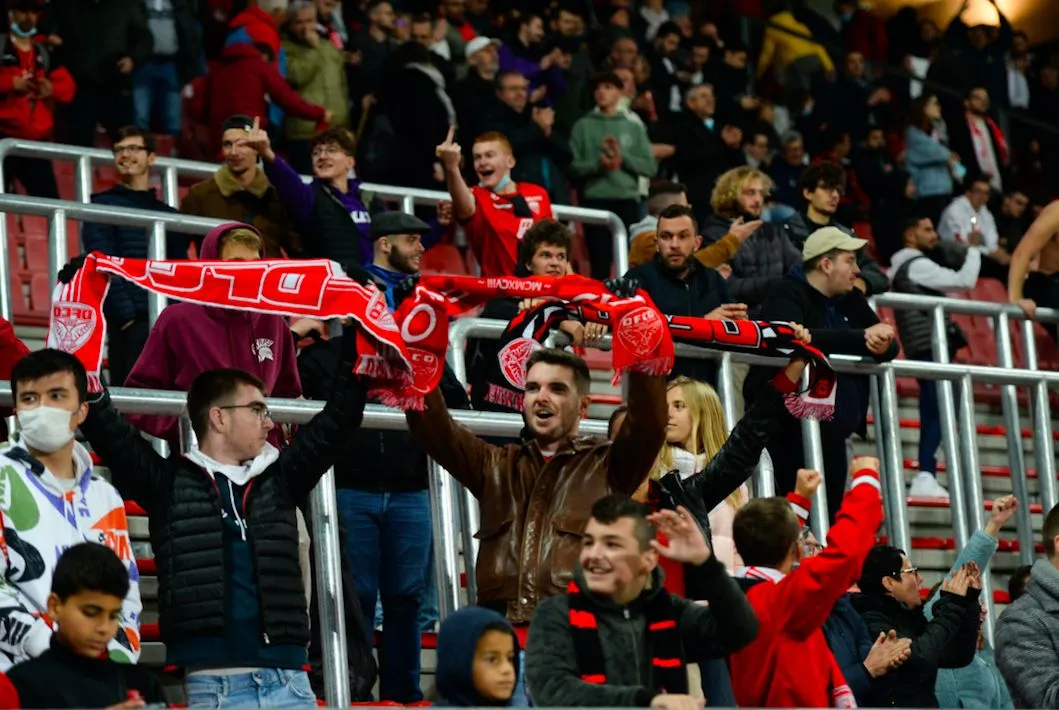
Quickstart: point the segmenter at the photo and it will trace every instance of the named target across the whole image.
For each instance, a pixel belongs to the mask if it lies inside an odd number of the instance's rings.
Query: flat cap
[[[425,234],[430,232],[431,228],[427,223],[416,217],[400,211],[389,211],[373,215],[370,230],[370,236],[372,240],[392,235],[411,234]]]

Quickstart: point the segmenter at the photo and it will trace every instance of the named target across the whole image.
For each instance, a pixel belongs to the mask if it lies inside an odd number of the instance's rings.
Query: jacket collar
[[[23,463],[34,476],[31,480],[43,490],[52,495],[63,496],[67,490],[60,485],[57,477],[45,468],[44,464],[30,453],[22,444],[11,447],[3,453],[6,457]],[[75,441],[72,453],[76,468],[77,488],[83,493],[87,488],[90,482],[93,468],[90,454],[83,445]]]
[[[733,576],[737,578],[752,580],[767,581],[771,582],[775,584],[785,578],[785,574],[776,569],[768,567],[751,566],[737,568]]]
[[[664,588],[664,573],[660,565],[657,565],[651,574],[650,583],[636,599],[625,605],[619,604],[607,597],[602,597],[594,594],[590,591],[584,578],[584,572],[579,562],[573,571],[573,577],[582,594],[595,606],[601,609],[620,612],[626,609],[638,611],[646,601],[652,599],[661,593],[667,593]]]
[[[240,191],[246,191],[261,199],[271,186],[263,171],[258,168],[254,180],[245,188],[232,174],[227,165],[223,165],[214,173],[214,180],[223,196],[227,198]]]
[[[1031,596],[1045,609],[1053,612],[1059,610],[1059,571],[1046,558],[1034,562],[1031,573],[1031,581],[1027,588],[1027,594]]]

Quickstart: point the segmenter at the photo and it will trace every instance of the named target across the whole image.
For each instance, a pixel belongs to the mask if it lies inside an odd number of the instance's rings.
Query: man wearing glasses
[[[329,398],[323,411],[302,427],[282,453],[267,442],[274,425],[266,402],[267,384],[249,373],[238,369],[211,369],[196,376],[188,392],[187,410],[198,442],[185,456],[159,457],[137,430],[112,407],[106,393],[93,403],[81,430],[113,474],[114,483],[124,497],[137,501],[149,514],[152,545],[158,568],[161,636],[166,645],[168,663],[186,669],[187,705],[205,707],[315,707],[315,697],[305,670],[310,631],[299,561],[297,506],[335,462],[343,440],[361,425],[366,390],[354,371],[357,338],[346,337],[343,343]]]
[[[965,194],[955,198],[944,210],[937,231],[943,241],[964,244],[981,251],[980,277],[993,278],[1007,284],[1011,254],[999,244],[999,234],[994,217],[988,206],[991,190],[988,176],[980,173],[965,180]]]
[[[128,126],[118,130],[113,149],[115,166],[120,182],[107,190],[92,195],[91,202],[102,205],[177,213],[175,209],[159,200],[155,189],[150,186],[150,174],[156,157],[154,136],[135,126]],[[122,386],[144,348],[149,332],[147,296],[145,291],[132,283],[121,279],[113,279],[103,307],[108,326],[110,383],[115,386]],[[148,236],[146,228],[84,222],[81,230],[86,252],[98,251],[110,256],[140,259],[148,258]],[[166,259],[187,259],[189,237],[166,229]]]

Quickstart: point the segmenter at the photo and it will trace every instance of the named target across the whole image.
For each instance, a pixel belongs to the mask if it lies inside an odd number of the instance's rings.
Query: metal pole
[[[152,224],[149,234],[148,253],[149,260],[163,261],[167,258],[166,249],[166,226],[163,222],[159,221]],[[148,310],[149,324],[153,328],[166,304],[166,300],[163,294],[148,290]]]
[[[179,430],[179,443],[181,453],[188,453],[197,443],[197,439],[193,430],[189,416],[185,413],[180,416],[178,420]]]
[[[608,213],[608,220],[606,224],[610,227],[613,236],[614,254],[615,272],[618,277],[623,276],[629,269],[628,253],[629,247],[629,239],[626,227],[620,218],[613,213]]]
[[[1007,440],[1013,494],[1017,497],[1021,504],[1015,514],[1020,547],[1019,556],[1022,564],[1032,564],[1035,556],[1032,523],[1028,505],[1029,499],[1024,460],[1016,387],[1012,385],[1001,385],[1001,400]],[[1004,369],[1014,369],[1008,312],[1001,312],[996,316],[995,331],[997,343],[998,365]]]
[[[870,407],[873,414],[873,425],[875,433],[877,454],[880,464],[880,479],[882,491],[888,491],[890,476],[896,476],[901,477],[902,471],[891,471],[885,452],[886,448],[886,433],[884,429],[880,398],[878,376],[871,376],[869,383]],[[884,494],[882,498],[884,511],[884,522],[892,538],[893,532],[889,529],[894,518],[890,496]]]
[[[162,174],[162,190],[164,202],[175,209],[179,209],[179,201],[178,178],[177,168],[172,165],[166,166]]]
[[[771,497],[775,496],[775,478],[774,465],[771,457],[767,449],[762,451],[757,468],[755,470],[754,482],[756,495],[759,497]]]
[[[49,226],[49,279],[55,279],[62,268],[68,261],[66,211],[62,209],[56,209],[52,214]]]
[[[460,504],[461,539],[467,592],[469,603],[473,605],[477,603],[478,594],[476,573],[477,559],[479,548],[478,540],[474,536],[481,527],[480,507],[477,499],[462,485],[456,484],[455,488]]]
[[[10,264],[10,253],[8,239],[8,228],[7,219],[10,213],[0,215],[0,316],[9,322],[12,322],[12,298]],[[0,190],[2,192],[4,176],[2,168],[4,159],[0,158]]]
[[[1045,516],[1058,503],[1056,487],[1055,452],[1052,430],[1049,394],[1046,382],[1042,379],[1030,388],[1032,414],[1034,437],[1034,451],[1041,498]],[[1025,348],[1026,369],[1035,371],[1039,370],[1039,365],[1034,324],[1031,319],[1024,319],[1022,323]]]
[[[401,200],[401,210],[407,214],[414,214],[415,210],[415,198],[411,195],[404,195]]]
[[[964,486],[960,463],[956,410],[952,383],[948,380],[938,380],[936,384],[948,477],[954,532],[957,550],[963,549],[967,542],[970,534],[968,530]],[[948,364],[949,354],[947,337],[946,316],[941,305],[932,307],[932,346],[934,361]]]
[[[891,519],[887,521],[891,545],[907,551],[911,549],[911,539],[907,514],[900,439],[898,402],[896,387],[896,378],[892,368],[884,367],[879,376],[880,408],[877,415],[883,421],[884,443],[883,457],[887,460],[886,469],[897,474],[887,476],[885,480],[886,487],[884,498],[889,498]]]
[[[984,529],[984,501],[979,471],[973,391],[973,381],[970,375],[964,375],[959,379],[960,403],[959,427],[960,431],[960,446],[967,501],[967,515],[970,526],[975,531]],[[991,575],[982,570],[982,595],[986,604],[988,622],[983,627],[983,632],[988,643],[992,646],[993,640],[994,603],[991,586]]]
[[[443,620],[460,607],[460,592],[457,537],[454,533],[458,519],[454,495],[455,481],[447,472],[431,459],[428,464],[428,476],[432,515],[434,562],[438,600],[439,622]]]
[[[76,158],[75,169],[75,179],[76,201],[82,203],[89,203],[91,200],[91,195],[93,182],[92,175],[91,160],[90,156],[82,154]]]
[[[730,352],[724,352],[721,357],[718,364],[718,393],[724,415],[726,429],[730,434],[736,422],[736,412],[732,358]]]
[[[351,701],[348,670],[346,623],[344,611],[338,514],[333,469],[329,469],[310,493],[312,542],[315,547],[315,577],[324,673],[325,698],[329,707],[338,708],[349,707]]]
[[[824,542],[829,529],[829,514],[826,491],[827,485],[827,477],[824,465],[819,421],[804,418],[801,422],[803,441],[804,463],[805,467],[815,470],[821,474],[823,481],[816,493],[812,502],[810,520],[813,531],[819,541]],[[802,377],[802,386],[807,389],[809,385],[809,373],[807,368]]]

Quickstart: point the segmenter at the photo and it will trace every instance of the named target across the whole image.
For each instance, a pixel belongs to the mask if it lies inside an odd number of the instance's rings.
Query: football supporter
[[[529,183],[516,183],[510,178],[515,161],[510,143],[504,135],[495,132],[485,133],[476,138],[472,148],[474,169],[479,181],[477,185],[468,186],[461,172],[461,146],[453,141],[455,128],[451,128],[446,140],[437,147],[437,155],[442,164],[453,205],[454,215],[464,227],[472,250],[480,266],[482,277],[527,274],[519,268],[519,245],[526,232],[536,221],[552,218],[552,207],[545,188]]]

